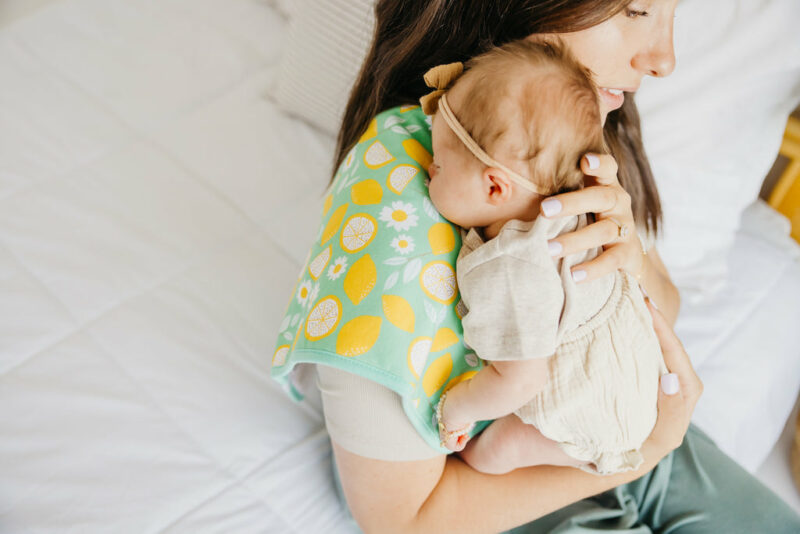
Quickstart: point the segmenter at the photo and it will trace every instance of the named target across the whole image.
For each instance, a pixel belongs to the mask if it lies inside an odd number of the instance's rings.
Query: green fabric
[[[594,497],[573,504],[531,523],[512,530],[508,534],[586,534],[601,531],[607,531],[634,534],[751,534],[755,533],[788,534],[800,534],[800,516],[775,494],[719,449],[709,437],[692,424],[682,445],[661,461],[651,472],[637,480]]]
[[[601,532],[612,532],[630,534],[796,534],[800,532],[800,516],[775,494],[719,449],[712,440],[692,424],[681,446],[666,457],[647,475],[591,498],[582,500],[525,525],[511,530],[506,534],[587,534]],[[361,532],[347,509],[335,465],[333,473],[337,491],[354,532]]]
[[[271,375],[285,386],[295,400],[303,395],[293,384],[291,371],[297,363],[327,364],[368,378],[396,391],[402,398],[404,409],[415,428],[434,449],[441,451],[433,412],[442,391],[477,372],[484,363],[464,345],[460,316],[460,302],[455,279],[455,264],[461,244],[459,229],[441,217],[430,202],[427,185],[427,168],[431,159],[430,122],[418,106],[392,108],[376,116],[360,140],[340,166],[326,198],[319,233],[302,270],[283,322],[273,358]],[[472,432],[479,432],[487,423],[482,422]]]

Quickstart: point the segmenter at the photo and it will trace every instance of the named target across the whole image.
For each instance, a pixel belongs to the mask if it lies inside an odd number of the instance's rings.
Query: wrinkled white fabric
[[[484,243],[474,228],[466,235],[457,264],[457,276],[463,302],[469,310],[463,318],[465,340],[481,358],[488,360],[511,360],[554,356],[548,360],[548,383],[542,391],[514,413],[525,422],[536,426],[543,435],[557,442],[568,455],[591,463],[584,471],[608,474],[635,469],[644,461],[638,450],[652,430],[656,420],[659,376],[667,372],[649,312],[635,279],[622,270],[593,281],[576,284],[571,278],[571,268],[596,256],[599,251],[592,249],[555,260],[548,254],[547,241],[562,233],[573,231],[587,225],[585,216],[551,220],[541,217],[532,222],[512,221],[506,224],[497,237]]]

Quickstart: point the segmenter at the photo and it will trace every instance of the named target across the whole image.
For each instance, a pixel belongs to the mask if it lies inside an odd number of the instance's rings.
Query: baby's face
[[[430,179],[429,192],[432,202],[441,215],[453,223],[466,228],[484,226],[488,223],[483,212],[485,205],[482,189],[480,168],[465,155],[463,150],[458,150],[455,143],[460,143],[438,112],[434,117],[432,127],[433,160],[428,170]]]

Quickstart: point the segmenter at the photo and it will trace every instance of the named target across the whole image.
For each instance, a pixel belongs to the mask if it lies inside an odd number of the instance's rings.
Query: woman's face
[[[624,9],[611,18],[593,27],[580,31],[558,35],[579,61],[593,72],[595,82],[600,89],[600,102],[601,114],[604,122],[608,113],[622,106],[625,98],[623,92],[632,93],[639,89],[642,78],[646,75],[661,77],[669,75],[674,69],[675,63],[673,44],[673,19],[678,0],[634,0]]]

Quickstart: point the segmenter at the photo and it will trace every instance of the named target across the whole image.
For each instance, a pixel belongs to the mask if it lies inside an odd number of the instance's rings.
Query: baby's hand
[[[459,451],[463,450],[470,439],[469,433],[474,426],[474,422],[466,423],[453,421],[451,410],[448,410],[448,406],[452,407],[452,403],[446,403],[447,393],[443,393],[437,405],[436,412],[440,441],[440,445],[452,451]]]

